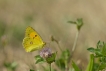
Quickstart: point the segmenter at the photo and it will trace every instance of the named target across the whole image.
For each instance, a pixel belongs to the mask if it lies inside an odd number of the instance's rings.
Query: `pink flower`
[[[51,49],[49,48],[45,48],[40,51],[40,56],[43,58],[47,58],[51,56],[52,54]]]

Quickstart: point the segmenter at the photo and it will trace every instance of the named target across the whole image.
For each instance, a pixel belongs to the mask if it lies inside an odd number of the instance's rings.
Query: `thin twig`
[[[57,43],[59,48],[61,52],[63,51],[59,44],[60,43]]]

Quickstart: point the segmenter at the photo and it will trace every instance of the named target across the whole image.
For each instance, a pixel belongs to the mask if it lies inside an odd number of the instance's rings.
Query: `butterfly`
[[[26,28],[25,34],[25,38],[23,40],[23,44],[22,42],[24,49],[27,51],[25,52],[30,52],[38,50],[42,48],[43,48],[46,43],[44,43],[42,39],[38,34],[33,28],[29,26],[29,27]]]

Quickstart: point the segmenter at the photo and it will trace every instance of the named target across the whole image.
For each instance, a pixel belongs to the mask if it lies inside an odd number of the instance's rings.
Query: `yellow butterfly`
[[[26,52],[30,52],[41,49],[41,47],[42,49],[45,44],[41,38],[33,28],[29,26],[29,27],[26,28],[25,37],[23,40],[23,44],[22,42],[24,49],[25,47]]]

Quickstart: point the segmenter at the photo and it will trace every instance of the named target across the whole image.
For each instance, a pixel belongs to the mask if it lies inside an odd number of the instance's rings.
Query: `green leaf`
[[[18,65],[16,62],[11,62],[13,63],[4,63],[4,65],[8,70],[15,71],[15,70]]]
[[[104,63],[106,63],[106,56],[102,56],[101,58],[101,62]]]
[[[102,55],[106,56],[106,43],[105,43],[102,49]]]
[[[42,57],[40,55],[36,55],[35,58],[37,60],[42,59]]]
[[[83,25],[83,19],[81,18],[79,18],[75,21],[68,21],[68,23],[75,24],[76,24],[78,31],[80,30]]]
[[[60,58],[56,60],[56,65],[61,69],[64,71],[65,69],[65,61],[61,58]]]
[[[102,56],[102,54],[100,49],[95,49],[95,52],[96,56]]]
[[[82,18],[78,18],[77,21],[77,29],[80,30],[80,29],[83,25],[83,19]]]
[[[93,68],[94,71],[98,71],[97,70],[99,67],[99,63],[94,63]]]
[[[99,49],[95,49],[92,47],[91,47],[87,49],[89,51],[95,53],[97,57],[103,56],[102,55],[101,50]]]
[[[74,21],[68,21],[68,23],[75,24],[77,23]]]
[[[72,65],[75,70],[76,71],[81,71],[79,67],[73,62],[75,61],[72,61]]]
[[[4,63],[4,66],[7,68],[11,66],[11,63]]]
[[[67,49],[63,51],[62,52],[61,57],[60,58],[56,60],[56,65],[61,69],[64,71],[65,69],[65,64],[66,66],[68,62],[71,54],[70,55],[70,51]]]
[[[61,58],[66,61],[68,61],[70,56],[71,55],[69,50],[67,49],[63,51],[62,52]]]
[[[40,55],[36,55],[38,56],[35,56],[36,64],[41,62],[45,62],[45,61]]]
[[[102,42],[99,40],[97,44],[97,48],[100,49],[104,46],[104,42]]]
[[[30,69],[30,71],[34,71],[36,70]]]
[[[38,63],[45,62],[44,59],[40,59],[36,61],[36,65]]]
[[[99,66],[99,70],[102,70],[106,68],[106,63],[103,63]]]
[[[86,71],[93,71],[94,59],[94,55],[92,53],[90,56],[90,60],[87,67]]]
[[[15,70],[18,64],[16,62],[12,62],[11,66],[12,70]]]
[[[58,53],[52,53],[51,56],[46,58],[47,63],[52,64],[50,63],[55,62],[56,54]]]
[[[87,50],[91,52],[95,52],[95,49],[92,47],[88,48]]]

